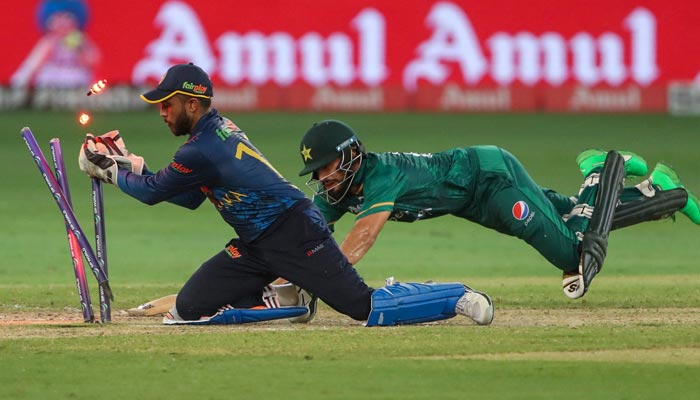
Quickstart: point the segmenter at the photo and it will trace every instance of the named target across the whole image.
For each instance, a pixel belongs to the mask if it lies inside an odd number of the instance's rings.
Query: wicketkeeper
[[[667,164],[658,163],[648,179],[635,186],[622,189],[625,176],[643,176],[647,174],[647,163],[633,152],[589,150],[579,154],[577,161],[585,179],[579,194],[570,198],[536,184],[518,160],[506,150],[495,146],[474,146],[433,153],[379,153],[367,152],[354,131],[345,123],[334,120],[325,120],[314,124],[300,141],[300,152],[304,166],[299,175],[312,175],[307,184],[315,193],[314,200],[332,229],[334,223],[346,213],[355,214],[355,223],[339,247],[353,265],[357,264],[372,246],[387,221],[410,222],[452,214],[525,241],[563,272],[563,290],[568,297],[577,298],[585,294],[594,276],[599,272],[606,254],[608,234],[610,230],[646,221],[667,218],[679,210],[695,223],[700,224],[699,200],[684,188],[675,172]]]
[[[293,317],[313,318],[315,299],[298,301],[301,307],[282,307],[267,286],[279,276],[321,299],[334,309],[357,320],[366,320],[368,326],[406,324],[450,318],[460,313],[481,324],[490,324],[493,318],[493,304],[486,294],[473,290],[460,283],[431,284],[393,283],[376,290],[369,288],[340,250],[318,208],[297,188],[282,177],[248,138],[232,121],[219,115],[211,106],[213,87],[208,75],[200,68],[191,64],[181,64],[170,68],[155,89],[141,96],[144,101],[159,105],[160,116],[175,136],[186,136],[186,142],[177,150],[170,165],[154,173],[149,171],[142,158],[127,151],[116,131],[99,137],[88,136],[80,151],[80,168],[89,175],[115,185],[123,192],[147,204],[167,201],[193,210],[208,199],[238,236],[227,243],[221,251],[203,264],[190,278],[177,295],[176,304],[164,318],[165,324],[200,323],[236,323]]]

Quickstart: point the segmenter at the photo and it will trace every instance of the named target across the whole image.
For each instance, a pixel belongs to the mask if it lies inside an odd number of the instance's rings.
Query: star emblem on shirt
[[[301,152],[304,162],[305,162],[312,159],[311,152],[311,148],[306,148],[306,147],[304,144],[302,149]]]

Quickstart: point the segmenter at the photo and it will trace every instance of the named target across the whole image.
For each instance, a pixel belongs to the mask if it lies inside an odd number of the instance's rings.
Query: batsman
[[[700,224],[699,200],[683,186],[674,170],[665,164],[659,162],[649,177],[636,186],[623,188],[626,176],[645,176],[648,170],[645,160],[636,154],[626,151],[586,150],[576,158],[585,179],[577,196],[568,197],[538,185],[529,175],[517,158],[503,148],[492,146],[473,146],[432,153],[367,152],[352,128],[341,121],[326,120],[315,123],[302,138],[299,149],[304,166],[299,175],[312,175],[307,184],[315,193],[314,200],[331,228],[346,213],[355,214],[355,223],[339,247],[353,265],[357,264],[374,244],[387,221],[411,222],[448,215],[460,217],[505,234],[520,238],[532,246],[552,264],[563,271],[563,291],[569,298],[579,298],[587,292],[593,279],[601,269],[607,253],[608,234],[611,230],[647,221],[669,217],[679,210],[695,223]]]
[[[194,210],[208,199],[226,223],[232,227],[236,236],[196,270],[177,295],[175,304],[165,316],[164,324],[231,324],[285,318],[302,318],[300,322],[309,321],[315,314],[317,297],[335,310],[372,326],[409,324],[450,318],[460,314],[482,325],[491,324],[495,310],[489,296],[460,283],[388,283],[385,287],[374,289],[368,286],[340,250],[317,206],[278,172],[238,126],[212,108],[213,86],[208,74],[194,64],[180,64],[169,68],[156,88],[140,96],[145,102],[158,105],[159,115],[172,133],[185,139],[168,165],[156,172],[150,171],[141,157],[127,151],[122,138],[116,131],[97,137],[89,135],[80,150],[79,167],[88,175],[115,185],[126,194],[149,205],[168,202]],[[292,301],[282,304],[276,288],[269,285],[280,276],[298,288]]]

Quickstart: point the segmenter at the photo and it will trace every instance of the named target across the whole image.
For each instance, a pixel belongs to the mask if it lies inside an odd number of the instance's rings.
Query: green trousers
[[[531,178],[523,166],[512,154],[501,148],[494,146],[472,146],[469,155],[478,159],[479,170],[476,174],[474,202],[462,212],[454,214],[505,234],[515,236],[527,242],[556,267],[565,271],[577,270],[580,254],[578,232],[585,232],[590,220],[583,216],[572,217],[565,222],[561,215],[572,209],[575,204],[567,197],[540,186]],[[593,207],[598,185],[594,184],[585,188],[578,196],[578,204],[587,204]]]

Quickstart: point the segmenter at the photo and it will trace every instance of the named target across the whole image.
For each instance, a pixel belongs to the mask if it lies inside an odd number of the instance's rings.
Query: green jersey
[[[554,265],[565,271],[577,271],[580,256],[579,245],[580,233],[586,230],[590,219],[581,215],[561,217],[571,212],[575,204],[570,198],[540,186],[532,179],[517,158],[505,150],[496,146],[472,146],[436,153],[368,153],[356,174],[353,186],[359,188],[358,195],[349,194],[336,205],[332,205],[317,195],[314,199],[330,226],[348,211],[360,218],[379,212],[390,212],[389,220],[410,222],[449,214],[466,219],[502,233],[518,237],[532,246]],[[585,187],[579,194],[577,204],[587,207],[594,206],[598,184]],[[635,188],[636,198],[643,196]]]
[[[474,176],[478,163],[467,148],[456,148],[444,152],[432,153],[367,153],[352,185],[361,187],[360,195],[349,194],[338,204],[332,205],[317,195],[314,199],[330,226],[348,211],[359,219],[378,212],[391,211],[390,220],[408,222],[457,213],[471,203],[474,190]]]

